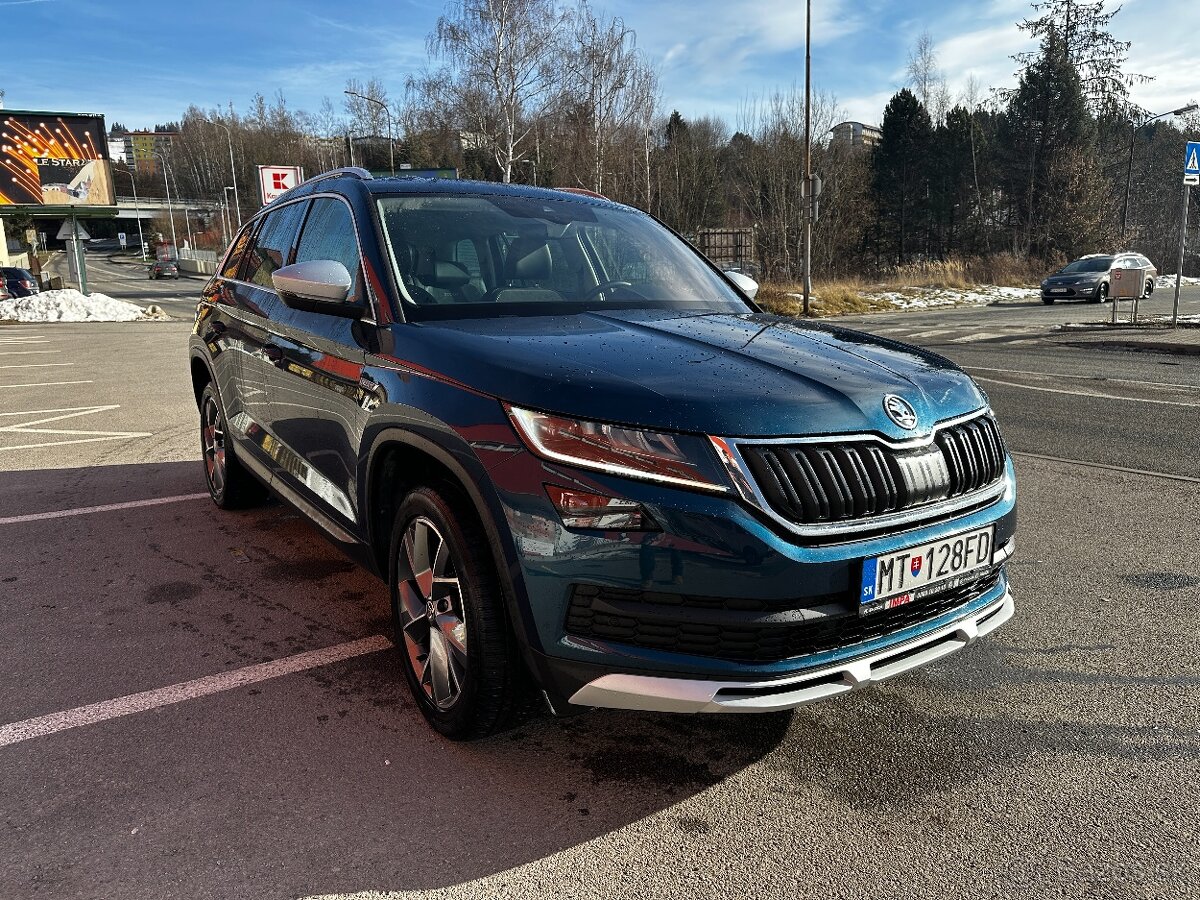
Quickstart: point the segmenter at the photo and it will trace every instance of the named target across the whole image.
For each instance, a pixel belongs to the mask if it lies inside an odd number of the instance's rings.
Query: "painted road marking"
[[[1035,391],[1099,399],[1113,399],[1122,401],[1168,405],[1190,408],[1200,408],[1200,404],[1176,401],[1148,398],[1139,398],[1108,394],[1077,391],[1029,385],[1011,382],[980,376],[975,376],[977,381]]]
[[[977,332],[963,337],[952,339],[949,343],[966,343],[1006,337],[1007,335],[1003,333],[985,332]]]
[[[0,525],[16,524],[77,516],[95,513],[158,505],[209,498],[209,493],[195,493],[186,495],[179,495],[141,500],[47,512],[6,517],[0,518]]]
[[[0,369],[15,369],[41,367],[62,367],[75,365],[72,363],[34,363],[32,364],[22,364],[0,365]]]
[[[93,380],[80,380],[76,381],[63,381],[36,383],[11,384],[7,385],[0,384],[0,389],[27,387],[40,387],[85,384],[95,383]]]
[[[0,350],[0,356],[24,355],[58,353],[62,352],[61,350],[51,349],[45,349],[43,350],[22,350],[16,351],[4,350]]]
[[[74,728],[98,723],[203,697],[391,648],[393,642],[380,634],[369,637],[201,678],[0,726],[0,748]]]
[[[0,412],[0,417],[19,417],[39,416],[41,417],[8,425],[0,425],[0,434],[26,434],[75,436],[76,439],[0,447],[0,452],[43,447],[139,437],[151,437],[152,433],[121,432],[90,430],[62,429],[33,427],[60,421],[120,409],[119,404],[88,407],[34,410],[19,412]]]
[[[1200,390],[1200,384],[1194,384],[1162,382],[1117,378],[1105,376],[1081,375],[1075,375],[1024,370],[1015,370],[974,366],[964,366],[969,371],[993,372],[1002,374],[1035,376],[1047,379],[1058,379],[1087,380],[1099,382],[1107,382],[1171,388],[1182,388],[1192,390]]]
[[[1015,457],[1023,457],[1045,461],[1067,464],[1156,478],[1171,480],[1200,485],[1200,478],[1169,473],[1099,463],[1090,461],[1057,457],[1021,451],[1011,451],[1011,455]]]

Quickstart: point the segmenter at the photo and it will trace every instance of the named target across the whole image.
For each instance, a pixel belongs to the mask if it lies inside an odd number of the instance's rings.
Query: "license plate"
[[[863,568],[860,597],[860,613],[867,614],[900,606],[941,590],[951,589],[971,580],[970,574],[991,564],[994,532],[993,525],[923,545],[865,560]]]
[[[1053,288],[1048,292],[1056,294],[1063,294],[1067,293],[1068,289],[1066,288]]]

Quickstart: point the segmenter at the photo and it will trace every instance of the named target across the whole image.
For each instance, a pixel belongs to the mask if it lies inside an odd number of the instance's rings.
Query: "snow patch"
[[[1156,287],[1165,287],[1174,288],[1176,283],[1177,275],[1161,275],[1157,278]],[[1184,276],[1181,281],[1181,286],[1200,286],[1200,278]]]
[[[163,314],[149,315],[141,308],[133,304],[98,293],[87,296],[74,289],[47,290],[29,297],[15,298],[10,301],[0,301],[0,319],[21,322],[120,322],[164,318]]]
[[[899,291],[865,292],[864,298],[901,309],[926,309],[939,307],[985,305],[1004,300],[1026,300],[1040,298],[1039,289],[1006,287],[991,285],[984,285],[975,288],[967,289],[935,288],[906,288]]]

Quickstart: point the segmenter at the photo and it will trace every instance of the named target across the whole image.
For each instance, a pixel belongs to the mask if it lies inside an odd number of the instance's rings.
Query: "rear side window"
[[[222,277],[237,279],[253,229],[252,225],[247,225],[237,236],[233,245],[227,256],[221,272]]]
[[[258,230],[253,249],[250,253],[245,279],[261,286],[273,289],[271,274],[288,263],[288,258],[307,203],[299,202],[289,204],[268,214]]]
[[[312,203],[297,249],[295,263],[316,260],[331,260],[343,263],[354,281],[347,301],[358,302],[361,298],[361,272],[359,248],[350,209],[342,202],[332,198],[317,198]]]

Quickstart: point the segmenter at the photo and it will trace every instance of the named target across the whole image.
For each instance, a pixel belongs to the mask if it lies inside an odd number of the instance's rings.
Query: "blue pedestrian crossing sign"
[[[1188,142],[1185,157],[1185,162],[1184,175],[1200,175],[1200,142]]]

